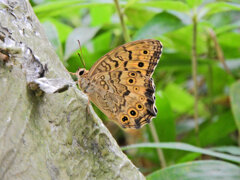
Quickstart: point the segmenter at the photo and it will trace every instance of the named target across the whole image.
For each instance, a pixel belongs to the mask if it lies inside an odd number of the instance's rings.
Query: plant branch
[[[199,132],[198,115],[198,91],[197,74],[197,54],[196,50],[197,46],[197,17],[196,12],[193,16],[192,20],[193,24],[193,29],[192,46],[192,77],[194,82],[194,86],[193,90],[194,94],[194,113],[195,129],[197,144],[199,144],[198,132]]]
[[[164,168],[166,167],[166,163],[163,151],[161,150],[163,149],[157,148],[158,157],[161,164],[161,167]],[[148,124],[150,125],[151,132],[153,136],[154,142],[156,143],[160,143],[160,141],[157,134],[155,127],[153,123]]]
[[[122,12],[120,7],[119,2],[118,0],[114,0],[114,1],[117,11],[120,21],[123,32],[123,34],[125,42],[129,42],[130,40],[129,34],[128,33],[126,25],[124,21],[124,16]]]
[[[213,70],[212,63],[209,62],[208,65],[208,85],[207,83],[208,88],[208,92],[209,102],[208,106],[210,111],[211,116],[209,117],[213,117],[214,106],[213,105]],[[213,49],[211,45],[211,39],[208,35],[206,44],[207,48],[207,58],[211,59],[212,57]]]
[[[228,74],[232,75],[232,74],[225,61],[224,55],[222,50],[218,42],[216,35],[213,30],[209,28],[208,31],[208,32],[210,36],[210,37],[214,43],[214,46],[216,51],[217,57],[220,62],[221,64],[222,62],[223,67]]]

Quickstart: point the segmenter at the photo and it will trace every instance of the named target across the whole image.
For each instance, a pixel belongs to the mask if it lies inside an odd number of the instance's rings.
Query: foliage
[[[239,164],[239,151],[237,147],[240,143],[240,92],[240,85],[238,80],[240,76],[240,23],[239,19],[240,11],[240,3],[236,0],[229,1],[217,0],[167,0],[161,1],[125,0],[119,1],[124,17],[124,24],[121,25],[114,1],[108,0],[104,1],[90,0],[67,0],[63,1],[49,0],[31,0],[35,12],[45,29],[47,36],[56,50],[62,62],[68,70],[74,72],[82,65],[77,55],[78,47],[77,39],[81,42],[83,55],[88,70],[94,64],[96,60],[115,47],[124,43],[124,34],[130,36],[131,40],[151,38],[160,40],[164,47],[163,54],[154,74],[156,89],[156,104],[159,111],[158,115],[153,121],[158,139],[162,142],[171,142],[171,146],[157,142],[149,149],[148,144],[133,145],[139,142],[152,142],[157,141],[148,125],[139,131],[124,131],[106,120],[106,124],[120,145],[132,145],[135,149],[125,151],[140,170],[146,174],[152,173],[147,179],[171,179],[183,174],[186,180],[193,175],[199,179],[205,179],[209,177],[213,179],[219,178],[219,174],[206,172],[211,171],[225,172],[220,177],[226,177],[226,179],[239,179],[240,173],[240,168],[234,164]],[[197,71],[196,82],[192,77],[193,66],[191,61],[194,57],[192,52],[193,48],[194,20],[197,27],[196,37]],[[160,168],[160,161],[156,148],[163,148],[164,158],[168,167],[162,170],[154,171]],[[194,97],[194,88],[197,88],[198,94]],[[97,110],[102,119],[107,118]],[[195,123],[194,118],[196,111],[198,115]],[[196,98],[198,99],[198,106],[195,106]],[[230,155],[233,159],[223,158]],[[221,161],[213,160],[220,157]],[[127,31],[122,30],[125,25]],[[179,146],[178,140],[183,143]]]

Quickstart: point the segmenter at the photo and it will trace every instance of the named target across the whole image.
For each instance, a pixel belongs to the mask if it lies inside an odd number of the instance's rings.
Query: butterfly
[[[152,75],[154,70],[157,65],[162,52],[162,45],[160,41],[151,39],[146,39],[144,40],[139,40],[127,43],[114,49],[99,59],[92,67],[89,71],[84,68],[80,68],[75,74],[78,78],[78,84],[80,89],[87,94],[91,102],[92,102],[110,119],[116,122],[124,128],[133,128],[137,129],[150,122],[152,118],[156,116],[157,112],[157,109],[155,105],[155,87]]]

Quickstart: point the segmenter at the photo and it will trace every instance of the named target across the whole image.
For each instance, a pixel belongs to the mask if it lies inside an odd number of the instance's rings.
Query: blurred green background
[[[77,40],[81,41],[83,56],[88,70],[102,56],[114,48],[129,41],[152,38],[160,40],[164,46],[162,56],[153,76],[156,87],[156,103],[158,110],[158,114],[151,125],[146,125],[141,129],[124,131],[105,117],[99,110],[95,109],[113,135],[120,146],[128,146],[123,148],[125,152],[133,162],[148,179],[176,179],[180,176],[184,179],[191,177],[198,179],[205,179],[211,177],[211,179],[240,179],[240,170],[239,166],[240,160],[240,80],[240,0],[168,0],[164,1],[158,0],[120,0],[31,0],[34,11],[45,29],[46,34],[66,68],[73,73],[82,65],[77,53],[79,48]]]

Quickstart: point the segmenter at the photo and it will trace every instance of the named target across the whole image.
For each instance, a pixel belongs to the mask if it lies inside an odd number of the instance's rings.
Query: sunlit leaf
[[[211,148],[212,150],[220,152],[228,153],[234,155],[240,156],[240,148],[237,146],[222,146],[218,147],[215,147]]]
[[[190,8],[192,8],[198,6],[202,3],[202,0],[186,0],[186,1]]]
[[[95,35],[99,29],[99,27],[90,28],[88,27],[80,27],[75,29],[74,29],[72,33],[69,36],[66,43],[65,48],[64,60],[68,59],[79,47],[78,40],[80,41],[81,45],[83,45],[92,39]]]
[[[198,153],[192,152],[194,153],[186,153],[186,155],[181,156],[179,160],[177,161],[178,165],[180,163],[192,161],[197,159],[201,157],[201,155],[202,154]]]
[[[114,5],[112,1],[110,2],[93,1],[91,2],[84,0],[64,0],[62,1],[58,1],[50,2],[43,4],[38,5],[33,8],[35,13],[36,13],[39,18],[42,18],[56,16],[60,15],[77,13],[79,9],[84,8],[97,8],[109,6],[113,7],[112,6]]]
[[[151,19],[157,12],[153,12],[153,11],[142,8],[143,9],[137,8],[127,8],[124,13],[127,17],[129,21],[131,26],[136,26],[134,27],[140,28],[145,25],[145,23]]]
[[[240,27],[240,21],[238,21],[231,24],[228,24],[218,28],[215,30],[216,35],[218,35],[222,33],[226,33],[231,31],[232,30],[236,29]]]
[[[193,113],[194,99],[193,95],[192,95],[182,88],[176,84],[172,83],[169,83],[166,87],[164,91],[167,97],[168,98],[172,108],[179,113],[187,113],[191,114]],[[204,110],[204,106],[200,101],[199,103],[199,111],[201,114]]]
[[[221,12],[227,11],[236,10],[240,11],[240,4],[235,3],[221,2],[214,2],[212,3],[207,4],[203,7],[208,11],[206,15],[210,15]]]
[[[61,58],[63,53],[62,51],[62,47],[59,39],[57,30],[55,26],[50,22],[46,22],[42,24],[48,39],[51,43],[57,53]]]
[[[175,139],[175,126],[174,115],[167,97],[166,97],[162,91],[157,91],[156,94],[156,104],[158,111],[157,117],[153,120],[154,124],[160,140],[162,141],[160,142],[169,141],[174,141]]]
[[[98,8],[90,8],[91,22],[92,26],[97,26],[106,24],[110,23],[111,16],[113,12],[113,8],[110,6],[104,6],[106,7]]]
[[[239,133],[240,131],[240,83],[239,81],[235,83],[231,86],[230,96],[231,100],[231,104],[232,112],[233,112],[235,121],[238,128]]]
[[[147,180],[179,180],[177,179],[186,180],[194,179],[199,180],[204,180],[208,179],[215,180],[223,179],[230,180],[236,180],[240,179],[240,168],[237,166],[226,162],[220,161],[206,160],[204,161],[199,161],[184,163],[185,164],[180,164],[168,167],[164,169],[156,171],[151,174],[147,176]]]
[[[240,157],[226,154],[217,152],[210,150],[201,148],[191,145],[190,144],[173,142],[174,143],[145,143],[129,145],[121,148],[122,150],[126,150],[136,148],[155,148],[172,149],[182,150],[186,151],[199,153],[215,157],[227,160],[238,163],[240,163]]]
[[[183,12],[188,12],[186,11],[190,10],[187,4],[180,1],[166,1],[168,0],[164,1],[164,0],[162,1],[148,1],[136,3],[133,5],[131,6],[142,7],[151,7],[158,8],[164,10],[171,10]]]
[[[49,18],[49,20],[47,22],[49,21],[50,22],[56,27],[60,41],[61,43],[65,43],[65,42],[67,39],[68,35],[72,32],[73,28],[67,24],[64,24],[64,23],[53,18]]]
[[[173,15],[165,12],[161,13],[160,13],[155,16],[142,28],[135,34],[134,39],[134,40],[141,39],[145,39],[150,38],[159,37],[163,34],[180,28],[184,25],[183,24],[180,19]]]

